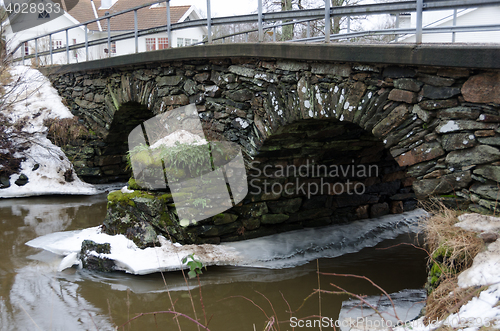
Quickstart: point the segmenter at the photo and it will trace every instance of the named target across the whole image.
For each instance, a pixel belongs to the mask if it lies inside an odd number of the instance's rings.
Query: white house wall
[[[500,11],[500,5],[493,7],[485,7],[474,10],[468,10],[463,14],[457,16],[457,26],[486,25],[499,23]],[[500,31],[485,31],[479,32],[456,33],[455,42],[460,43],[500,43]],[[423,17],[424,27],[432,24],[432,26],[453,26],[453,11],[449,11],[429,12],[425,12]],[[439,33],[437,34],[423,34],[423,42],[434,43],[447,43],[452,42],[452,33]],[[401,40],[405,42],[415,42],[416,38],[413,35]],[[412,27],[415,27],[415,23],[416,19],[415,14],[412,14]],[[448,18],[441,23],[431,24],[444,17]]]

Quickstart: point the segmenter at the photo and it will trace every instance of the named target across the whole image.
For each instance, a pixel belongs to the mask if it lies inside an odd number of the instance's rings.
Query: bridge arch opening
[[[246,202],[252,204],[266,203],[268,215],[261,215],[261,222],[270,225],[277,223],[276,230],[280,232],[285,230],[304,227],[346,223],[358,219],[382,216],[391,213],[400,213],[414,209],[417,203],[412,188],[412,179],[406,176],[406,167],[399,166],[381,140],[358,125],[333,119],[306,119],[283,126],[265,140],[257,155],[250,164],[248,174],[249,192]]]
[[[131,175],[131,170],[127,165],[128,139],[128,135],[134,128],[150,118],[154,116],[153,112],[143,105],[137,102],[131,101],[121,104],[115,113],[109,127],[108,133],[102,143],[102,148],[99,149],[99,155],[96,156],[96,166],[99,167],[99,177],[84,177],[83,179],[90,182],[94,181],[105,182],[128,181]]]

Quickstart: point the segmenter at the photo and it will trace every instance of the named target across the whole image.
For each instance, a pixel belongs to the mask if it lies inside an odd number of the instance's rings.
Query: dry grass
[[[438,320],[442,320],[450,314],[456,313],[463,304],[479,294],[481,290],[476,288],[459,288],[457,282],[457,275],[462,271],[470,267],[475,256],[485,248],[483,240],[478,237],[476,233],[454,226],[458,221],[459,211],[447,208],[441,203],[434,203],[431,207],[427,206],[433,214],[425,223],[425,233],[429,254],[430,278],[432,291],[428,297],[426,307],[425,322],[429,323]]]
[[[69,118],[60,119],[56,118],[50,119],[45,119],[44,124],[48,129],[48,137],[55,145],[60,146],[64,146],[68,144],[73,140],[75,140],[83,136],[88,134],[88,131],[83,124],[79,123],[77,117]]]
[[[484,247],[484,242],[478,237],[476,233],[454,226],[458,221],[458,216],[461,212],[447,208],[441,204],[438,208],[433,210],[433,216],[429,218],[425,225],[426,243],[431,256],[435,258],[439,256],[445,257],[443,263],[449,268],[459,271],[463,270],[471,266],[473,259]]]
[[[438,321],[442,321],[451,314],[457,313],[463,304],[470,300],[473,296],[478,296],[481,290],[476,288],[462,288],[458,287],[456,275],[446,278],[440,282],[440,285],[429,295],[426,306],[426,312],[424,321],[426,324]]]

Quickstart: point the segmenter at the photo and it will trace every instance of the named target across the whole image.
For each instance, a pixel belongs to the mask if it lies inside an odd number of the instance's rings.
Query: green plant
[[[202,270],[203,266],[202,262],[198,260],[194,257],[194,254],[189,254],[191,255],[186,256],[182,259],[182,263],[186,263],[190,270],[188,273],[188,275],[190,279],[195,277],[198,275],[202,274]]]
[[[207,206],[207,199],[203,198],[197,198],[193,201],[193,205],[196,207],[198,207],[200,205],[204,208],[208,207]]]

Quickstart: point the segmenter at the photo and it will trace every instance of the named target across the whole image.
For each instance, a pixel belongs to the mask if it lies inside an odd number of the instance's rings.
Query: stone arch
[[[257,58],[228,58],[169,61],[106,71],[76,74],[70,73],[53,79],[61,94],[75,99],[75,109],[83,114],[91,127],[100,128],[103,137],[109,129],[108,123],[123,103],[132,102],[143,105],[156,115],[171,108],[191,103],[197,104],[201,118],[206,119],[213,130],[242,146],[249,164],[264,153],[276,136],[291,133],[279,131],[302,125],[325,122],[336,126],[344,123],[345,128],[359,128],[361,133],[380,142],[370,146],[390,155],[401,169],[405,168],[407,179],[419,199],[434,195],[471,204],[473,210],[492,210],[496,207],[500,169],[499,137],[500,109],[496,97],[483,92],[482,87],[493,84],[496,90],[498,74],[472,69],[445,68],[422,66],[396,66],[384,64],[337,63],[302,60],[261,59]],[[208,220],[203,229],[192,230],[204,241],[240,238],[234,233],[254,231],[241,222],[260,217],[269,211],[267,200],[263,200],[265,206],[248,198],[244,205],[228,212],[238,218],[228,217],[220,221]]]

